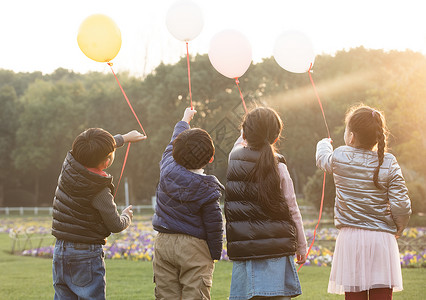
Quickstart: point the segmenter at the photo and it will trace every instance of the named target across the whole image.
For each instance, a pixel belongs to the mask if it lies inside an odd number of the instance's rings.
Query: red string
[[[330,134],[328,125],[326,119],[322,104],[319,96],[315,85],[311,74],[312,63],[311,62],[308,72],[310,79],[311,82],[314,89],[315,94],[317,98],[320,108],[322,112],[323,117],[325,125],[327,130],[328,136],[330,139]]]
[[[237,86],[240,94],[240,98],[241,97],[245,112],[246,113],[248,112],[243,96],[241,90],[239,86],[239,81],[237,77],[236,76],[235,81]]]
[[[138,123],[144,135],[146,136],[146,134],[129,100],[117,77],[112,67],[112,63],[108,62],[107,64],[109,65],[114,76],[126,100]],[[114,195],[114,199],[116,195],[121,181],[124,170],[126,164],[131,143],[129,141],[125,156],[121,172],[116,189]]]
[[[323,180],[322,193],[320,207],[319,216],[318,221],[314,230],[313,237],[313,239],[308,250],[307,255],[306,253],[306,257],[307,259],[314,243],[316,235],[316,232],[320,222],[322,214],[323,207],[323,203],[325,192],[325,185],[326,173],[324,172]],[[300,265],[297,271],[299,271],[303,265],[304,264]]]
[[[313,239],[311,243],[307,253],[306,257],[307,259],[314,243],[316,235],[316,232],[320,222],[322,214],[324,197],[325,195],[325,190],[326,172],[324,172],[323,181],[322,191],[320,207],[319,216],[318,221],[315,227],[313,235]],[[328,136],[330,139],[330,134],[328,126],[322,104],[316,88],[311,74],[312,62],[309,68],[308,73],[318,101],[323,117],[325,125],[327,130]],[[304,264],[300,265],[297,271],[299,271],[303,265]]]
[[[131,143],[129,141],[125,156],[123,164],[121,171],[121,172],[116,189],[114,194],[114,198],[115,198],[118,190],[118,188],[120,184],[124,170],[127,160],[128,156]]]
[[[146,134],[132,106],[130,103],[130,102],[116,75],[112,67],[112,63],[108,63],[110,62],[106,63],[109,65],[114,76],[125,98],[129,106],[137,121],[139,125],[145,136],[146,136]]]
[[[189,51],[188,48],[188,42],[186,42],[187,56],[187,60],[188,76],[189,88],[190,102],[191,110],[193,110],[192,97],[191,86],[190,69]]]

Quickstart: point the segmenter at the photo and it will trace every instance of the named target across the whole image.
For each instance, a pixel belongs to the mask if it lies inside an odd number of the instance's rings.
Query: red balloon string
[[[316,96],[321,110],[322,112],[323,119],[327,130],[328,136],[330,139],[330,134],[328,125],[326,119],[322,104],[319,96],[314,82],[311,73],[312,64],[311,62],[308,72],[310,79],[311,82]]]
[[[114,76],[125,98],[129,106],[137,121],[141,129],[145,136],[146,136],[146,134],[132,106],[118,79],[112,67],[112,63],[108,63],[110,62],[106,63],[109,65]]]
[[[325,185],[326,173],[324,172],[323,180],[322,193],[320,207],[319,215],[317,224],[316,224],[313,235],[313,239],[308,250],[307,255],[306,253],[306,258],[308,258],[310,252],[313,246],[315,240],[317,228],[318,228],[321,218],[322,214],[324,197],[325,193]],[[303,265],[304,264],[300,265],[297,271],[299,271]]]
[[[107,64],[109,65],[114,76],[125,98],[139,125],[144,135],[146,136],[146,134],[130,102],[115,73],[112,67],[112,63],[108,62]],[[114,199],[117,193],[122,177],[127,160],[130,147],[130,143],[131,144],[129,141],[125,156],[121,172],[114,196]]]
[[[188,42],[186,42],[187,57],[187,61],[188,77],[189,89],[190,101],[190,105],[192,111],[193,109],[192,98],[191,85],[190,68],[189,49],[188,51]]]
[[[241,97],[245,112],[246,113],[248,112],[243,96],[241,90],[239,86],[239,81],[237,77],[235,78],[235,82],[238,88],[240,94],[240,98]]]
[[[121,172],[116,189],[114,194],[114,198],[115,198],[118,190],[118,188],[120,184],[124,170],[127,160],[128,156],[131,143],[129,141],[125,156],[123,164],[121,171]]]
[[[322,190],[321,200],[318,221],[315,227],[313,235],[313,239],[308,250],[306,257],[308,257],[314,243],[316,235],[316,232],[320,222],[322,214],[324,197],[325,195],[325,190],[326,172],[324,172]],[[316,88],[311,74],[312,63],[311,62],[308,72],[310,79],[311,83],[313,87],[322,113],[325,125],[327,130],[328,136],[330,139],[330,134],[328,126],[322,104]],[[299,271],[303,265],[304,264],[300,265],[297,271]]]

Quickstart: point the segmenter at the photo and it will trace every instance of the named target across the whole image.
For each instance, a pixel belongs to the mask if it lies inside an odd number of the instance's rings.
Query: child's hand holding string
[[[122,212],[122,214],[127,214],[130,218],[131,221],[133,217],[133,214],[132,205],[129,205],[129,206],[125,208]]]
[[[306,254],[300,255],[302,254],[296,254],[297,261],[295,262],[300,265],[305,263],[306,261]]]
[[[121,136],[123,137],[124,143],[129,142],[138,142],[147,138],[148,137],[141,133],[136,130],[133,130]]]
[[[194,118],[193,117],[197,111],[193,109],[189,108],[186,108],[185,112],[184,113],[184,117],[183,115],[182,121],[184,121],[188,123],[189,125],[190,121]]]

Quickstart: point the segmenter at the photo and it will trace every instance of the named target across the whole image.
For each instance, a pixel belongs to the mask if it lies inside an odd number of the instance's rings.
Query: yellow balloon
[[[118,53],[121,47],[121,34],[120,30],[114,21],[110,17],[100,14],[95,14],[86,18],[79,27],[77,38],[78,45],[83,53],[89,58],[98,62],[108,62],[114,58]]]

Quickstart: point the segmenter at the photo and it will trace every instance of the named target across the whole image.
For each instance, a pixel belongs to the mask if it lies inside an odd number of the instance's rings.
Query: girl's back
[[[339,147],[334,152],[330,139],[323,139],[317,145],[316,161],[318,167],[333,174],[336,188],[336,193],[334,214],[335,224],[339,231],[333,256],[332,266],[328,288],[329,293],[345,294],[345,299],[391,299],[393,291],[402,290],[402,278],[398,246],[396,240],[407,225],[411,212],[411,205],[404,179],[400,167],[392,154],[386,153],[387,131],[383,114],[374,109],[367,106],[359,106],[349,111],[346,117],[346,125],[344,138],[346,146]]]
[[[405,214],[410,203],[406,186],[401,170],[394,156],[389,153],[385,153],[378,175],[378,181],[382,188],[378,189],[372,179],[378,163],[377,152],[348,146],[343,146],[336,149],[331,156],[329,150],[332,145],[325,139],[317,144],[317,166],[333,174],[336,190],[335,207],[334,211],[336,228],[341,228],[347,226],[373,230],[379,230],[395,234],[397,228],[392,216]]]
[[[255,109],[246,115],[242,125],[242,134],[237,140],[230,154],[227,175],[225,206],[227,244],[228,255],[233,262],[233,267],[230,294],[229,300],[250,299],[256,299],[260,296],[270,299],[288,299],[287,297],[301,294],[300,284],[294,264],[294,254],[296,253],[297,263],[302,264],[306,261],[306,239],[304,235],[303,223],[297,204],[292,181],[284,162],[283,157],[277,154],[274,145],[279,138],[283,125],[281,119],[275,111],[268,108],[260,107]]]

